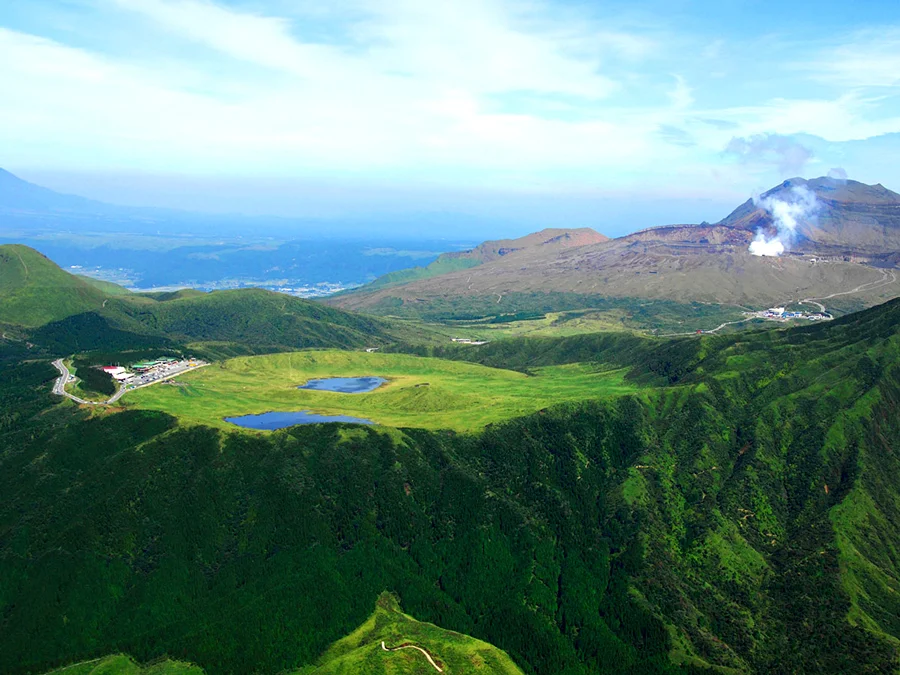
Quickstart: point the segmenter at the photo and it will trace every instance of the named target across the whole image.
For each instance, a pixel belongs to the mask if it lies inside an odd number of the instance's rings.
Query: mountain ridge
[[[719,222],[694,225],[667,225],[643,230],[611,240],[557,249],[532,249],[531,254],[496,258],[465,270],[448,270],[442,274],[381,288],[375,283],[338,296],[328,302],[342,307],[390,314],[402,306],[412,312],[448,298],[496,297],[499,311],[503,311],[502,298],[524,293],[537,294],[559,293],[581,295],[583,306],[590,307],[590,298],[629,298],[758,306],[837,295],[862,286],[853,298],[869,306],[900,293],[899,285],[878,270],[893,268],[900,260],[900,196],[881,186],[870,186],[851,181],[823,178],[810,180],[791,179],[763,194],[763,198],[776,199],[796,188],[816,190],[818,209],[814,217],[801,223],[795,248],[777,258],[753,256],[747,249],[758,231],[772,231],[772,216],[750,199]]]
[[[64,353],[104,348],[112,340],[119,349],[131,342],[142,347],[171,343],[219,342],[238,343],[265,351],[305,347],[366,347],[379,344],[387,338],[390,328],[383,320],[347,312],[293,296],[252,288],[205,292],[192,291],[158,294],[136,294],[110,283],[89,281],[65,271],[34,249],[20,245],[0,245],[0,323],[27,329],[32,341]]]

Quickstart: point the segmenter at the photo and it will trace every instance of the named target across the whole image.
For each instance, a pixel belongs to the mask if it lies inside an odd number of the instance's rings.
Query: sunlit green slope
[[[46,675],[204,675],[203,670],[191,664],[165,659],[159,659],[144,665],[140,665],[126,655],[118,654],[73,664],[51,671]]]
[[[106,295],[91,284],[62,270],[54,263],[33,249],[19,245],[0,245],[0,322],[30,327],[37,326],[83,312],[101,309]]]
[[[459,633],[442,629],[430,623],[421,622],[402,612],[395,595],[383,592],[378,599],[374,613],[357,629],[331,646],[316,664],[294,671],[289,675],[428,675],[441,672],[463,675],[524,675],[506,653],[487,643]],[[119,654],[73,664],[51,671],[45,675],[204,675],[203,670],[195,665],[163,658],[140,665],[128,656]]]
[[[295,675],[426,675],[440,672],[468,675],[524,675],[506,653],[487,643],[456,632],[444,630],[430,623],[421,622],[402,612],[396,598],[388,593],[383,593],[378,600],[375,611],[363,625],[330,647],[315,666],[298,671]]]
[[[381,345],[395,336],[410,333],[405,328],[391,325],[385,321],[343,311],[303,299],[259,289],[244,289],[206,293],[191,290],[157,294],[135,294],[115,285],[70,274],[33,249],[18,245],[0,245],[0,323],[21,328],[32,343],[59,355],[92,350],[112,350],[189,345],[199,350],[205,346],[218,353],[255,353],[307,348],[355,348]]]

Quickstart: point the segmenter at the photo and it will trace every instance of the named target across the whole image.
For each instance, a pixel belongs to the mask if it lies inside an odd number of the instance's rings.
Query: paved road
[[[433,667],[439,672],[443,672],[441,667],[439,667],[430,654],[423,648],[413,645],[403,645],[391,648],[387,648],[384,641],[382,641],[381,646],[384,651],[397,651],[397,650],[410,648],[415,649],[423,653]]]
[[[209,365],[204,363],[191,367],[175,368],[161,374],[152,376],[152,379],[143,380],[138,386],[120,387],[110,399],[101,402],[84,400],[66,391],[64,386],[75,379],[60,358],[52,363],[60,373],[60,377],[55,382],[53,388],[53,394],[67,397],[80,404],[87,405],[111,405],[118,401],[125,393],[161,382],[185,373]]]
[[[60,377],[54,382],[53,393],[57,395],[65,396],[80,404],[93,405],[97,403],[82,399],[66,391],[65,388],[66,384],[74,380],[74,378],[64,364],[62,359],[58,359],[52,363],[60,373]]]
[[[834,318],[826,309],[825,305],[818,301],[831,299],[840,296],[853,294],[865,291],[873,290],[897,282],[898,278],[895,272],[888,270],[880,270],[882,273],[882,278],[875,281],[862,284],[853,289],[846,291],[838,292],[819,298],[807,298],[799,301],[799,304],[809,303],[817,306],[820,312],[826,315],[826,320],[830,320]],[[749,318],[736,321],[726,322],[712,329],[699,331],[701,334],[710,334],[718,331],[728,325],[732,325],[745,322],[756,317],[747,317]],[[684,333],[673,333],[660,335],[657,337],[670,337],[695,335],[698,331],[692,331]]]
[[[747,318],[735,321],[725,322],[712,329],[699,331],[701,334],[711,334],[715,333],[726,326],[738,324],[751,320],[756,317],[747,317]],[[681,336],[696,335],[698,331],[692,331],[688,332],[664,334],[656,336],[659,337],[672,337]]]
[[[865,291],[874,290],[883,286],[889,285],[897,281],[897,276],[895,272],[888,270],[880,270],[882,273],[882,278],[876,281],[864,283],[849,291],[838,292],[819,298],[808,298],[801,301],[801,303],[808,302],[819,306],[822,312],[826,312],[823,304],[815,301],[831,299],[835,297],[852,294]]]

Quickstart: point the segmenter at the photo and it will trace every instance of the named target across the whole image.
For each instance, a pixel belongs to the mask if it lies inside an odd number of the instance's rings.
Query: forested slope
[[[635,395],[552,408],[471,434],[332,425],[294,428],[265,436],[180,426],[170,417],[143,411],[90,417],[46,395],[53,371],[43,364],[8,364],[0,375],[4,415],[0,428],[0,672],[41,673],[55,665],[122,651],[144,662],[164,654],[200,665],[208,673],[267,672],[313,664],[326,647],[364,621],[382,590],[393,590],[412,616],[495,644],[528,673],[869,673],[897,671],[900,606],[897,601],[900,499],[900,301],[825,325],[677,342],[607,343],[594,356],[633,361],[633,375],[662,385]],[[519,365],[574,356],[573,348],[545,344]]]

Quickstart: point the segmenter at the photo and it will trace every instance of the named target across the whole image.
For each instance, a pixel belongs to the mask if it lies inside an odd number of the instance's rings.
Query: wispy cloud
[[[876,29],[869,29],[853,33],[849,38],[834,45],[823,49],[812,60],[802,60],[797,64],[797,68],[807,72],[818,81],[843,87],[866,88],[900,87],[900,28],[887,26]]]
[[[776,134],[759,134],[748,138],[734,137],[725,148],[725,153],[734,156],[741,162],[747,164],[753,164],[772,165],[776,166],[781,174],[794,176],[802,174],[807,164],[814,154],[812,150],[793,138]]]
[[[459,0],[450,4],[417,0],[347,0],[341,3],[187,0],[78,0],[65,6],[83,8],[84,39],[74,43],[67,31],[6,26],[0,10],[0,92],[0,144],[6,153],[2,162],[84,164],[201,172],[247,172],[286,175],[403,175],[405,180],[546,185],[550,183],[635,185],[656,177],[687,190],[689,181],[715,180],[734,186],[748,173],[768,176],[803,164],[801,155],[776,140],[807,133],[837,145],[900,131],[900,110],[883,88],[898,85],[900,29],[868,34],[853,32],[827,49],[819,46],[778,64],[765,63],[765,50],[738,64],[736,36],[671,34],[650,22],[591,13],[553,0]],[[113,30],[124,37],[117,43],[88,39],[92,28],[101,37]],[[743,73],[738,79],[719,78],[712,71]],[[835,164],[843,160],[825,154],[810,159]],[[49,13],[57,0],[33,0]],[[726,146],[741,162],[722,162]]]

